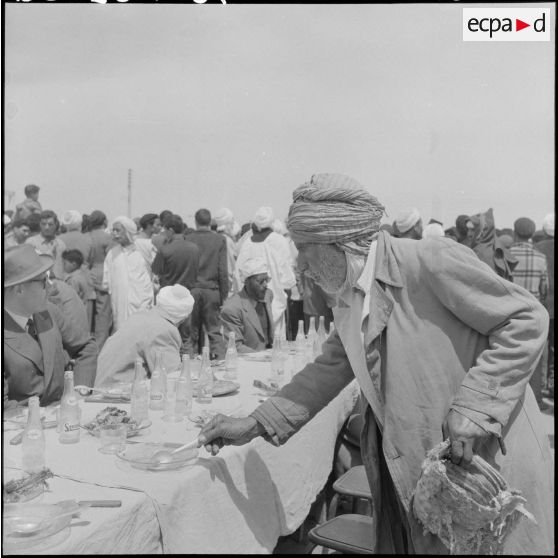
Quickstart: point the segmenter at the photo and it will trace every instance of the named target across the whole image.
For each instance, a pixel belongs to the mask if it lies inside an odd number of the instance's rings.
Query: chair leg
[[[326,518],[328,520],[332,519],[336,515],[339,501],[339,494],[335,493],[332,498],[329,507]]]

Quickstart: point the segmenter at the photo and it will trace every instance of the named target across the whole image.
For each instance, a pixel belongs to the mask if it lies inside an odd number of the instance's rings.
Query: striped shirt
[[[525,242],[519,242],[512,245],[511,250],[512,254],[517,258],[518,263],[513,272],[513,282],[523,287],[536,297],[540,301],[544,301],[548,292],[548,277],[546,256],[532,247],[531,243]]]

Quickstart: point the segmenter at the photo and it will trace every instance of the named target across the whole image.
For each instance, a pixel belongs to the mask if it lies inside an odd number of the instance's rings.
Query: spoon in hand
[[[198,447],[198,439],[195,440],[171,450],[161,450],[156,452],[152,457],[153,461],[159,464],[171,463],[173,455],[177,453],[186,449],[190,449]]]

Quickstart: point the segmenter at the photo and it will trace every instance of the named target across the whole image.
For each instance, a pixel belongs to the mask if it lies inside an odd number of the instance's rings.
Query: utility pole
[[[127,207],[127,216],[132,219],[131,203],[132,205],[132,169],[128,169],[128,186]]]

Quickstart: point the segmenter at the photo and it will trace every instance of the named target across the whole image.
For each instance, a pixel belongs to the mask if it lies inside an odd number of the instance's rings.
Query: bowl
[[[153,460],[153,456],[158,452],[164,450],[171,451],[183,445],[179,443],[163,442],[165,443],[141,443],[131,446],[127,446],[116,453],[118,458],[128,463],[134,468],[151,471],[166,471],[178,469],[196,462],[198,455],[198,448],[184,450],[172,455],[172,460],[165,463],[161,463]]]

